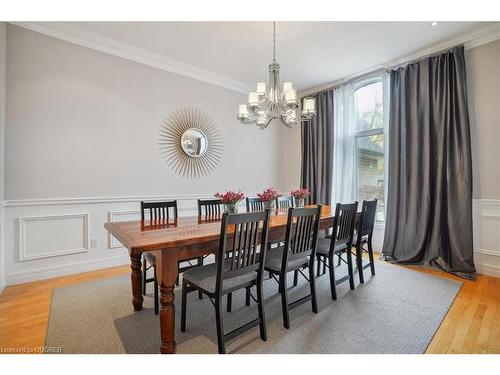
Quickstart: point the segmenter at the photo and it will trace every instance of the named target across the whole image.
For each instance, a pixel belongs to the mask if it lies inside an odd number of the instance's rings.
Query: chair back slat
[[[246,209],[248,213],[253,212],[263,211],[264,209],[264,205],[260,198],[256,197],[247,197],[246,200]]]
[[[286,267],[289,259],[296,257],[301,257],[310,256],[311,261],[313,262],[315,257],[321,212],[321,207],[320,205],[316,207],[300,208],[289,208],[288,213],[288,218],[285,239],[285,245],[283,253],[282,267]]]
[[[360,237],[368,235],[372,235],[374,227],[376,215],[377,207],[377,199],[369,201],[364,200],[362,204],[361,214],[358,231],[358,234]]]
[[[277,197],[275,202],[276,204],[276,208],[279,210],[284,210],[289,208],[294,207],[294,201],[292,196],[279,196],[281,197]]]
[[[141,201],[141,220],[145,222],[145,213],[149,211],[149,217],[151,221],[170,221],[171,216],[174,221],[176,221],[178,217],[177,200],[171,200],[173,201],[153,202],[147,202]]]
[[[222,211],[221,208],[222,202],[218,199],[198,199],[198,216],[199,220],[217,220],[221,218]]]
[[[216,288],[220,293],[222,286],[222,280],[258,270],[263,271],[268,233],[270,210],[252,213],[232,214],[223,213],[222,217],[219,252],[217,258],[218,267],[217,270],[217,283]],[[228,252],[230,257],[225,257]]]
[[[332,242],[331,246],[335,247],[336,246],[344,244],[352,244],[352,242],[356,220],[358,203],[357,201],[351,204],[342,204],[338,203],[336,206],[334,223],[333,227],[332,238]]]

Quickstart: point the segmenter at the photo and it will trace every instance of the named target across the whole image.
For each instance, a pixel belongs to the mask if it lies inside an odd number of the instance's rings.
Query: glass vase
[[[296,208],[300,208],[304,207],[305,199],[303,198],[294,198],[295,202],[295,206]]]
[[[264,210],[267,209],[271,209],[273,205],[273,201],[264,201],[263,204]]]
[[[229,214],[233,214],[238,213],[238,204],[234,203],[228,203],[224,205],[225,209],[225,212]]]

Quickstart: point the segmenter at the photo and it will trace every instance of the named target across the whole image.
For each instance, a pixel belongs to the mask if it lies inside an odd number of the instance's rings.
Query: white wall
[[[4,22],[0,22],[0,294],[5,287],[5,257],[4,234],[4,186],[5,136],[5,68],[6,46],[6,25]]]
[[[7,283],[11,284],[119,264],[128,263],[126,251],[108,237],[102,225],[108,220],[130,220],[138,217],[138,202],[142,199],[179,198],[182,215],[191,214],[196,206],[195,200],[225,189],[240,189],[251,195],[269,185],[280,187],[280,166],[275,154],[278,143],[278,131],[272,126],[264,132],[254,127],[243,127],[234,119],[238,104],[246,98],[241,94],[46,36],[7,24],[6,168],[5,207],[6,261]],[[221,163],[211,176],[190,181],[173,173],[160,155],[157,143],[161,122],[169,113],[182,106],[195,106],[203,109],[214,119],[224,138],[224,155]]]
[[[500,277],[500,119],[500,39],[466,51],[469,108],[471,127],[472,159],[473,163],[473,193],[474,199],[473,215],[474,259],[478,273],[493,275]]]

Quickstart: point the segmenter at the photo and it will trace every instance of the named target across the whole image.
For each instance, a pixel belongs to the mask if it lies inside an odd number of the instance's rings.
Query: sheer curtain
[[[354,133],[355,129],[354,118],[354,91],[352,83],[334,89],[334,108],[336,109],[334,115],[334,144],[333,167],[332,204],[341,203],[348,203],[354,201],[355,182],[355,144]]]

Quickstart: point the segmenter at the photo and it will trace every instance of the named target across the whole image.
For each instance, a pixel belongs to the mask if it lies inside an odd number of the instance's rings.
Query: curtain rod
[[[344,86],[359,80],[366,79],[378,75],[382,73],[388,73],[392,70],[395,70],[401,67],[407,66],[407,65],[421,61],[428,58],[452,51],[460,47],[464,46],[464,43],[461,43],[424,55],[391,65],[380,67],[368,72],[357,75],[346,80],[320,90],[309,93],[307,96],[311,96]]]
[[[426,55],[420,56],[413,59],[410,59],[403,62],[386,67],[386,71],[389,72],[392,70],[394,70],[408,65],[414,63],[433,57],[446,53],[450,52],[456,49],[464,46],[464,43],[460,43],[450,47],[430,53]]]

